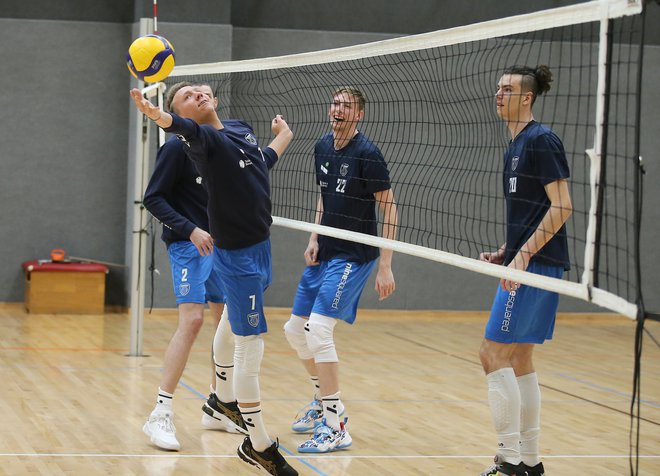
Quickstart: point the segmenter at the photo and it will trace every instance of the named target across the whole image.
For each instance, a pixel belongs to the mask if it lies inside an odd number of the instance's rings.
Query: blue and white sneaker
[[[313,432],[315,428],[323,419],[322,400],[314,399],[311,403],[302,408],[298,413],[295,420],[292,425],[292,430],[298,433],[309,433]],[[345,407],[339,415],[340,418],[345,414]]]
[[[322,402],[315,398],[312,402],[299,411],[298,415],[296,415],[296,419],[292,425],[292,430],[299,433],[308,433],[313,431],[317,424],[321,422],[323,413],[322,406]]]
[[[352,439],[346,428],[347,417],[340,424],[340,430],[335,430],[327,425],[324,419],[316,425],[312,438],[304,442],[298,446],[298,452],[303,453],[326,453],[341,450],[352,446]]]

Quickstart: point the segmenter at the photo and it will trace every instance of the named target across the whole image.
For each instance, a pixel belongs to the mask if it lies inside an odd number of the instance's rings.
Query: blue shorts
[[[292,310],[293,314],[302,317],[308,317],[313,312],[324,316],[343,320],[351,325],[355,321],[359,299],[370,275],[376,264],[376,260],[361,264],[340,259],[333,259],[329,261],[323,261],[317,266],[307,266],[304,271],[299,283]]]
[[[188,303],[199,303],[203,304],[207,302],[220,303],[225,303],[225,295],[220,277],[217,272],[213,272],[213,256],[201,256],[193,243],[189,241],[178,241],[170,244],[167,249],[170,260],[174,292],[177,304]],[[218,251],[216,247],[214,254]]]
[[[247,336],[256,335],[267,332],[267,325],[264,312],[264,293],[272,281],[271,244],[269,239],[247,248],[231,250],[220,249],[216,248],[214,266],[220,275],[225,289],[229,321],[234,334],[241,336]]]
[[[492,305],[490,317],[485,329],[485,338],[500,343],[529,343],[540,344],[552,338],[559,298],[558,293],[522,285],[517,291],[507,292],[499,286]],[[541,275],[561,279],[564,271],[562,267],[553,266],[532,262],[528,267],[527,271]]]

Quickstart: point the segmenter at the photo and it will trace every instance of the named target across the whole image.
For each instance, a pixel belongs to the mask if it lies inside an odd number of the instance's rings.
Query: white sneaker
[[[175,435],[176,429],[173,420],[173,413],[169,412],[159,413],[153,411],[143,426],[143,431],[150,439],[153,444],[162,449],[177,451],[180,449],[180,445]]]

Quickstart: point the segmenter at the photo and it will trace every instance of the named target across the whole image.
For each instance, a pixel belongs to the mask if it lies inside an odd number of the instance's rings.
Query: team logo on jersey
[[[195,182],[199,185],[203,184],[202,183],[202,178],[203,177],[200,176],[196,177]]]
[[[253,165],[252,164],[251,160],[247,159],[244,160],[239,160],[239,165],[241,168],[245,168],[247,166]]]
[[[255,328],[258,326],[259,322],[259,313],[254,312],[256,313],[251,313],[247,315],[247,318],[249,325]]]
[[[346,176],[348,172],[348,167],[350,166],[346,163],[343,163],[340,167],[340,175],[342,176]]]
[[[186,283],[184,283],[179,285],[179,294],[182,296],[187,296],[190,290],[190,284]]]
[[[257,145],[257,141],[255,136],[251,133],[247,133],[245,136],[246,141],[253,145]]]
[[[188,147],[190,147],[190,145],[189,143],[183,135],[177,134],[176,137],[180,140]]]
[[[518,165],[519,161],[519,157],[517,156],[516,156],[512,158],[511,167],[512,171],[515,171]]]

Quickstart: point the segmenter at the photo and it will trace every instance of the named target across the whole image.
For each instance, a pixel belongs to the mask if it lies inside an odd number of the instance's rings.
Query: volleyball
[[[153,34],[138,37],[130,46],[127,55],[127,66],[131,74],[138,80],[149,82],[157,82],[166,78],[171,72],[175,64],[175,57],[174,48],[168,40],[160,36]]]

